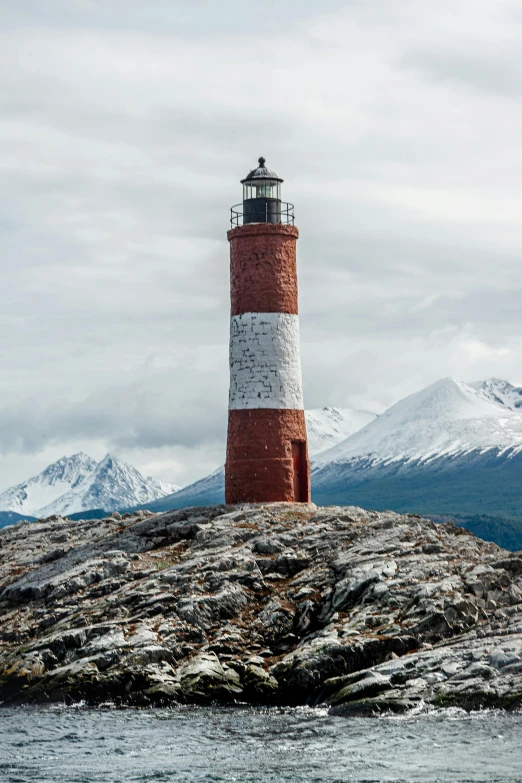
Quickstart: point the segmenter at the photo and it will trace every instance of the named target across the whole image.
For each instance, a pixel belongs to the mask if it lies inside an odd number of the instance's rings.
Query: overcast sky
[[[381,410],[406,395],[448,374],[466,381],[495,375],[522,384],[522,6],[519,0],[297,0],[138,0],[2,0],[0,7],[0,490],[37,472],[54,459],[81,449],[99,458],[109,449],[147,473],[182,484],[220,465],[224,455],[228,380],[228,226],[230,206],[241,199],[240,181],[263,155],[284,180],[283,198],[296,204],[303,375],[306,408],[333,405]]]

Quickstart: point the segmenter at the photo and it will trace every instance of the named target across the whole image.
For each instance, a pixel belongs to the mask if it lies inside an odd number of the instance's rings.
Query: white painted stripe
[[[299,343],[299,323],[297,315],[281,313],[245,313],[231,318],[230,346],[230,379],[229,410],[266,408],[303,410],[302,384]]]

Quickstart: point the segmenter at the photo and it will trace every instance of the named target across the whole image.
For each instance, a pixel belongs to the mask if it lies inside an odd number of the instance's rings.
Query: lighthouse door
[[[303,472],[305,464],[305,442],[292,441],[293,480],[294,492],[294,501],[299,502],[304,501],[303,492],[304,475]]]

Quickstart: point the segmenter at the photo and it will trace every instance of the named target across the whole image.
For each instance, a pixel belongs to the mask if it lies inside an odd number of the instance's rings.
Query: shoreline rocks
[[[33,523],[19,523],[0,531],[0,703],[78,702],[139,706],[213,702],[282,705],[323,705],[342,715],[408,710],[419,705],[517,708],[522,706],[522,553],[510,553],[451,524],[440,525],[417,516],[373,512],[354,507],[316,507],[312,504],[269,504],[261,506],[192,508],[163,513],[113,514],[105,519],[72,521],[55,517]]]

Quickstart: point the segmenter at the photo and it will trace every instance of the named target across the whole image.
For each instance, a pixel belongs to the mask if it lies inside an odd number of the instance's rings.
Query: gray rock
[[[252,547],[253,551],[259,554],[269,555],[281,552],[284,548],[284,546],[278,539],[265,537],[254,541]]]
[[[178,510],[157,515],[143,512],[99,520],[70,521],[55,517],[36,523],[5,528],[0,534],[0,701],[81,700],[94,704],[111,699],[118,704],[140,705],[214,701],[280,704],[324,704],[341,714],[401,711],[417,705],[522,707],[522,559],[451,525],[439,525],[416,516],[371,512],[356,508],[317,508],[311,504],[271,504],[239,508],[215,507]]]
[[[295,613],[295,608],[292,604],[283,602],[279,599],[273,598],[259,615],[257,621],[261,631],[267,640],[273,642],[290,633],[293,629]]]
[[[242,693],[240,677],[234,669],[222,665],[215,653],[200,653],[186,663],[182,665],[178,671],[178,677],[182,694],[188,701],[207,701],[213,698],[224,698],[228,700]]]
[[[333,694],[327,698],[325,703],[332,706],[352,701],[382,693],[391,688],[390,678],[378,672],[371,670],[325,681],[325,688],[328,689],[335,687]]]

